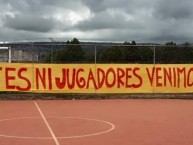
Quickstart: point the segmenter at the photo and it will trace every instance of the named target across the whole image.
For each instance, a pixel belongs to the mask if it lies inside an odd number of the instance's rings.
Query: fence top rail
[[[131,45],[115,44],[108,43],[106,44],[94,44],[96,43],[90,44],[91,43],[85,44],[87,43],[74,44],[58,43],[8,43],[6,44],[0,44],[0,49],[3,48],[5,48],[13,46],[30,46],[28,45],[33,46],[78,46],[76,45],[85,46],[105,46],[120,47],[179,47],[177,48],[185,47],[189,47],[193,48],[193,45],[186,46],[182,45],[139,45],[141,44],[137,45]]]

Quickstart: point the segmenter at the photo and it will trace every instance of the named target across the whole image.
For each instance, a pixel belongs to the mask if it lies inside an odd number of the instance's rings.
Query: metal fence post
[[[96,68],[97,70],[97,47],[95,43],[95,79],[97,75]],[[96,89],[95,90],[95,99],[97,95]]]
[[[49,38],[51,42],[51,63],[53,63],[53,45],[54,39],[53,38]]]
[[[155,68],[156,60],[156,55],[155,44],[153,47],[153,64]],[[155,98],[154,85],[153,83],[153,97]],[[153,79],[155,80],[155,78]],[[154,81],[154,82],[155,82],[156,81]]]
[[[153,63],[155,66],[156,61],[155,63],[156,60],[155,57],[156,59],[156,55],[155,44],[153,47],[153,54],[154,52],[153,59]]]
[[[54,56],[53,45],[53,41],[52,43],[52,59],[51,63],[53,64],[54,60]]]
[[[32,49],[32,62],[34,65],[35,60],[35,56],[34,47],[34,42],[32,42],[32,47],[31,45]]]
[[[33,80],[32,78],[33,82],[33,87],[35,83],[34,76],[34,70],[35,56],[34,47],[34,43],[33,41],[31,45],[32,49],[32,68],[33,72],[32,76]],[[34,93],[32,90],[32,93],[33,99],[36,99],[35,91],[34,89]]]
[[[97,48],[95,44],[95,66],[97,62]]]

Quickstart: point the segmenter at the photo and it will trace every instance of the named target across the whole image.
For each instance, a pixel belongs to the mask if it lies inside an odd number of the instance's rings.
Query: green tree
[[[136,45],[135,47],[136,43],[135,41],[130,42],[132,43],[126,42],[124,42],[122,47],[123,59],[125,62],[135,62],[140,61],[140,54],[139,49]]]
[[[131,45],[131,43],[126,41],[122,44],[125,45]]]
[[[185,46],[189,46],[192,45],[188,42],[185,42],[184,45]]]
[[[103,62],[110,63],[117,63],[123,61],[123,56],[121,51],[119,47],[114,47],[116,46],[108,48],[107,48],[98,53],[99,57],[99,60]]]
[[[166,42],[165,45],[166,46],[160,47],[158,48],[160,49],[156,49],[156,58],[159,63],[163,63],[167,64],[178,63],[179,59],[179,48],[177,47],[175,42],[171,41],[170,42]]]
[[[84,52],[81,47],[79,40],[77,38],[73,38],[75,39],[69,40],[68,39],[67,44],[64,49],[60,50],[56,52],[55,51],[54,60],[56,62],[76,62],[83,61],[84,59]]]
[[[176,46],[176,43],[172,41],[170,42],[166,42],[165,45],[168,46]]]
[[[131,43],[126,41],[122,44],[124,45],[136,45],[136,42],[133,40]]]
[[[131,45],[136,45],[136,41],[135,43],[134,39],[131,43]]]
[[[74,40],[68,41],[67,40],[67,45],[64,51],[64,55],[63,56],[62,61],[74,61],[78,62],[79,61],[83,61],[84,59],[84,54],[85,56],[84,52],[81,47],[79,40],[76,38],[72,39]]]
[[[153,49],[150,47],[141,47],[137,50],[139,50],[140,61],[143,63],[152,63],[153,59]]]

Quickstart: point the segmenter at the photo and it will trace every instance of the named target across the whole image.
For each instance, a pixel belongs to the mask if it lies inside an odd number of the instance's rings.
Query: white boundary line
[[[76,138],[88,137],[93,136],[100,135],[110,132],[115,129],[115,125],[112,123],[105,121],[97,119],[86,118],[80,117],[56,117],[52,116],[52,118],[56,118],[69,119],[75,119],[88,120],[98,122],[104,123],[109,125],[110,127],[111,125],[111,128],[105,131],[100,132],[96,133],[87,134],[83,135],[70,136],[62,137],[56,137],[60,139]],[[49,118],[51,118],[50,116]]]
[[[36,102],[35,100],[34,102],[39,112],[47,127],[56,145],[60,145],[58,140],[53,131],[45,117],[40,108]]]
[[[42,139],[52,139],[52,137],[37,137],[23,136],[8,135],[6,135],[0,134],[0,137],[13,138],[28,139],[39,139],[37,140]],[[15,118],[5,119],[0,120],[0,122],[8,121],[13,120],[28,119],[39,119],[42,117],[23,117],[19,118]]]
[[[48,139],[52,139],[52,137],[37,137],[23,136],[10,135],[6,135],[0,134],[0,137],[11,138],[27,139],[35,139],[40,140],[40,139],[44,140],[45,138],[45,140]],[[29,119],[41,119],[41,117],[23,117],[19,118],[15,118],[5,119],[0,120],[0,122],[9,121],[14,120]]]
[[[22,139],[27,139],[40,140],[50,140],[54,138],[50,137],[24,137],[18,136],[4,135],[0,135],[0,137],[9,138]]]
[[[55,138],[62,139],[78,138],[86,137],[90,137],[93,136],[100,135],[110,132],[115,129],[115,125],[113,123],[102,120],[89,118],[77,117],[64,117],[60,116],[62,117],[54,116],[50,116],[46,118],[51,118],[58,119],[56,118],[65,119],[78,119],[87,120],[99,122],[107,124],[111,126],[111,128],[105,131],[101,132],[94,133],[88,134],[79,135],[73,136],[63,136],[65,137],[58,136]],[[23,136],[6,135],[1,135],[0,133],[0,137],[11,138],[29,139],[54,139],[51,137],[35,137],[25,136],[21,137]],[[0,120],[0,122],[8,121],[13,120],[28,119],[42,119],[42,117],[23,117],[19,118],[15,118],[5,119]]]

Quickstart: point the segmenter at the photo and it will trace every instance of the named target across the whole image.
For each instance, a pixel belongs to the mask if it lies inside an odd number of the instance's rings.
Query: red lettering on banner
[[[20,68],[18,72],[18,78],[25,81],[27,84],[27,86],[23,88],[19,86],[15,87],[18,89],[16,90],[23,91],[29,91],[31,88],[31,84],[30,80],[26,77],[25,78],[22,74],[25,72],[27,72],[27,68]]]
[[[178,76],[178,88],[180,88],[180,84],[181,80],[180,82],[181,78],[184,82],[184,86],[186,89],[186,69],[185,68],[179,69],[181,68],[177,68]],[[181,75],[182,75],[182,76],[181,77]]]
[[[40,82],[43,86],[43,89],[46,89],[46,68],[43,68],[41,72],[40,73],[40,69],[38,68],[36,68],[36,87],[39,91],[40,86]]]
[[[16,79],[15,76],[12,76],[8,73],[12,72],[15,72],[17,70],[14,68],[5,68],[5,73],[6,85],[6,89],[14,89],[17,87],[15,85],[11,85],[10,82],[15,80]]]
[[[80,88],[84,88],[86,84],[85,78],[83,77],[81,77],[79,78],[81,72],[84,73],[84,69],[83,68],[79,68],[81,69],[78,69],[77,73],[76,76],[77,74],[76,78],[77,86]]]
[[[129,84],[129,80],[133,77],[132,76],[130,73],[132,72],[132,69],[130,68],[126,68],[126,88],[131,88],[132,86],[133,85]]]
[[[148,93],[152,91],[159,92],[164,90],[168,93],[171,88],[171,93],[180,92],[191,92],[193,85],[193,69],[192,65],[188,66],[184,65],[157,65],[154,67],[148,64],[146,68],[140,65],[126,67],[126,65],[119,65],[115,65],[115,68],[113,65],[105,66],[101,65],[95,70],[93,66],[89,68],[82,65],[78,66],[73,65],[69,67],[67,64],[65,69],[63,66],[55,66],[58,68],[55,70],[46,65],[45,64],[45,68],[41,65],[36,67],[34,72],[33,70],[32,72],[33,66],[27,65],[14,65],[2,65],[0,68],[0,75],[4,75],[0,80],[1,81],[6,81],[0,85],[2,91],[20,91],[29,91],[34,90],[38,92],[48,92],[54,89],[57,92],[61,92],[67,90],[67,92],[75,92],[81,93],[81,89],[85,93],[93,92],[93,90],[99,90],[100,93],[110,93],[112,89],[116,89],[111,92],[126,93],[122,91],[131,91],[132,94],[138,91],[146,92],[145,88],[148,87],[147,91]],[[27,75],[29,72],[32,76]],[[180,88],[180,90],[176,89]]]
[[[150,68],[146,68],[146,69],[148,76],[151,86],[153,86],[154,81],[155,67],[153,67],[151,73],[149,69]]]
[[[160,71],[163,70],[159,67],[157,68],[156,69],[156,86],[158,87],[162,87],[162,82],[161,84],[162,76],[161,74],[160,76]]]
[[[107,70],[106,77],[105,81],[107,88],[111,88],[115,85],[116,81],[116,74],[114,69],[112,68],[110,68]],[[111,73],[112,75],[112,77],[108,77],[110,76]],[[111,79],[112,82],[110,82]]]
[[[95,89],[98,89],[97,85],[96,84],[96,83],[92,70],[90,69],[87,82],[87,88],[86,86],[87,90],[90,86],[90,81],[92,81]]]
[[[48,80],[49,86],[49,90],[52,90],[52,72],[51,68],[48,68]]]
[[[177,77],[176,74],[176,70],[177,69],[173,68],[173,72],[174,76],[173,77],[173,83],[174,85],[172,86],[176,87],[177,78],[175,77]]]
[[[61,79],[57,77],[55,79],[56,84],[57,88],[62,89],[64,88],[66,84],[66,79],[67,81],[66,76],[66,69],[62,69],[62,79]]]
[[[120,88],[122,88],[120,87],[125,85],[125,84],[124,81],[125,81],[124,77],[125,79],[125,75],[126,75],[124,70],[120,68],[117,68],[117,87]]]
[[[104,84],[106,76],[105,75],[105,71],[103,69],[99,68],[97,68],[97,74],[98,78],[97,76],[98,80],[98,89],[102,88]]]
[[[142,77],[138,74],[137,73],[138,70],[139,72],[140,68],[134,68],[133,73],[136,78],[138,78],[139,82],[138,84],[133,84],[133,88],[138,88],[142,86],[143,82],[143,81]]]
[[[188,87],[192,87],[193,85],[193,81],[191,82],[189,82],[191,81],[189,80],[193,80],[193,78],[192,76],[192,79],[191,78],[191,73],[192,75],[193,76],[193,69],[192,67],[188,72],[187,79],[187,85]]]
[[[36,68],[35,73],[36,86],[36,90],[37,88],[39,91],[40,87],[40,83],[43,87],[43,89],[47,89],[47,86],[49,90],[52,90],[52,72],[51,68],[42,68],[42,70],[41,70],[38,68]],[[47,85],[46,83],[48,83],[48,87]]]
[[[164,86],[166,87],[167,86],[167,82],[169,82],[170,86],[172,86],[172,75],[171,68],[168,69],[168,70],[165,68],[163,69],[164,73]]]
[[[68,68],[67,71],[67,84],[69,89],[73,89],[75,87],[76,75],[76,70],[74,67],[73,70],[72,74],[70,74],[70,70]],[[70,80],[70,75],[71,77],[71,83]]]
[[[146,69],[150,83],[152,86],[153,84],[153,80],[154,76],[156,78],[155,83],[156,87],[166,87],[170,86],[175,87],[179,87],[177,88],[183,87],[185,88],[190,85],[193,85],[193,84],[190,84],[190,81],[189,81],[191,69],[188,72],[185,67],[181,68],[177,67],[170,68],[172,67],[167,68],[163,68],[159,67],[155,68],[155,66],[150,73],[150,71],[147,67]]]

